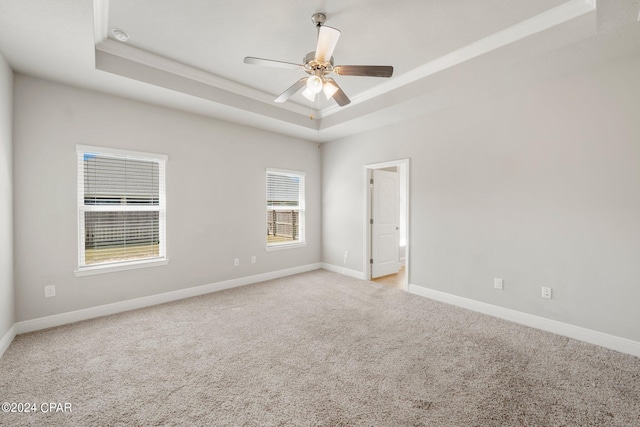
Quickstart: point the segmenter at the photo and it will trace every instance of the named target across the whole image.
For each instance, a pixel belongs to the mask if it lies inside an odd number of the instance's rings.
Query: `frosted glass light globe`
[[[323,82],[321,78],[315,75],[308,78],[306,83],[307,87],[312,93],[316,94],[318,93],[322,90],[323,86]]]
[[[310,91],[310,90],[307,86],[301,93],[306,99],[312,102],[314,102],[317,94]]]

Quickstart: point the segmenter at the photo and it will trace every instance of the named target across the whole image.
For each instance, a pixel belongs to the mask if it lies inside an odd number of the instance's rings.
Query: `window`
[[[79,257],[77,275],[91,274],[167,263],[166,256],[165,221],[166,214],[165,189],[165,170],[166,156],[78,145],[77,149],[78,161],[78,215]]]
[[[266,218],[267,240],[267,249],[278,249],[305,245],[305,176],[303,172],[286,171],[271,169],[267,169],[267,213]]]

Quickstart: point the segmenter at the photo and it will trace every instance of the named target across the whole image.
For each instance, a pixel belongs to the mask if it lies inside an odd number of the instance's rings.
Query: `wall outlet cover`
[[[53,297],[57,296],[56,295],[55,285],[49,285],[44,287],[45,297],[46,298]]]

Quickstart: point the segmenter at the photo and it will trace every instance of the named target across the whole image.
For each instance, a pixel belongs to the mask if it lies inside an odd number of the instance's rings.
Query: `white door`
[[[371,267],[371,278],[374,278],[397,273],[399,269],[399,173],[373,169],[372,174],[373,184],[371,198],[371,217],[372,221],[371,230],[371,257],[373,261]]]

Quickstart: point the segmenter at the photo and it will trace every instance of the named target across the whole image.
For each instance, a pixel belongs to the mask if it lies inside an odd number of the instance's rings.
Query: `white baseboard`
[[[0,340],[0,359],[4,353],[9,347],[16,335],[16,330],[15,323]]]
[[[320,269],[321,263],[315,263],[302,266],[250,276],[204,285],[123,301],[44,317],[35,319],[18,322],[14,325],[14,335],[30,332],[80,321],[165,303],[219,291],[229,289],[309,271]]]
[[[317,263],[245,277],[129,300],[15,323],[0,340],[0,357],[4,354],[16,335],[108,315],[169,302],[283,277],[323,268],[330,271],[364,280],[364,273],[325,263]],[[453,295],[416,285],[409,284],[409,292],[418,295],[543,330],[640,357],[640,342],[619,337],[541,317]]]
[[[640,342],[588,329],[565,323],[485,303],[415,285],[409,284],[409,292],[421,296],[482,313],[535,328],[618,351],[640,357]]]
[[[365,273],[357,271],[338,266],[326,263],[321,263],[321,268],[333,272],[345,275],[359,279],[365,280]]]

